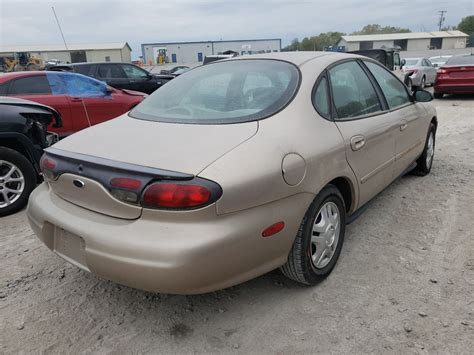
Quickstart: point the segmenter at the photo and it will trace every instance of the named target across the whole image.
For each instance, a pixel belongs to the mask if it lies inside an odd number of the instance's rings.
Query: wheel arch
[[[438,125],[438,121],[436,116],[433,116],[430,122],[430,123],[434,125],[435,129],[435,133],[436,133]]]
[[[1,141],[0,147],[8,148],[18,152],[27,158],[33,166],[36,173],[39,178],[40,171],[38,163],[39,158],[41,154],[26,137],[20,134],[16,133],[0,133],[0,137]]]
[[[343,197],[346,209],[346,213],[350,214],[354,211],[356,199],[356,191],[352,182],[349,178],[341,176],[333,179],[325,185],[332,185],[336,187],[339,191]]]

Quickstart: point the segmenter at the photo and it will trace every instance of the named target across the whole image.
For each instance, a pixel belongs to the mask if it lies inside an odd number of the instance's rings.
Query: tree
[[[470,36],[474,36],[474,15],[473,15],[463,18],[457,27],[458,30],[463,32],[469,35]]]
[[[293,40],[290,45],[282,49],[282,51],[322,51],[325,46],[332,46],[336,45],[339,40],[344,33],[340,32],[328,32],[326,33],[320,33],[318,36],[306,37],[300,42],[296,39]]]
[[[386,26],[382,27],[381,25],[377,24],[368,24],[362,28],[362,30],[351,33],[353,35],[362,35],[377,34],[398,33],[406,33],[411,32],[411,30],[407,28],[396,27],[390,26]]]

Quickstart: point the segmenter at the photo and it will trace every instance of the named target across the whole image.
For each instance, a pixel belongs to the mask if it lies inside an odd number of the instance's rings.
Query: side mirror
[[[417,102],[428,102],[433,100],[433,97],[431,93],[425,90],[418,90],[413,93],[414,100]]]
[[[400,67],[401,69],[404,65],[405,67],[406,62],[406,61],[407,60],[403,59],[402,58]]]

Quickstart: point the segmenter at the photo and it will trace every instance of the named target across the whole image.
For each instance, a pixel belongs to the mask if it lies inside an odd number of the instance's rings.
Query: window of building
[[[431,38],[430,41],[430,49],[442,49],[442,46],[443,38]]]
[[[373,48],[373,43],[374,45],[373,41],[361,41],[360,44],[360,50],[374,49]]]
[[[397,47],[401,47],[399,48],[403,51],[407,50],[408,39],[401,39],[399,40],[394,40],[394,46]]]

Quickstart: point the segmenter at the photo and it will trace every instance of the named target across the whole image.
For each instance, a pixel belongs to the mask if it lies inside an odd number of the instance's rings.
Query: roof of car
[[[45,75],[48,73],[53,73],[56,75],[81,75],[81,74],[65,72],[55,71],[23,71],[21,72],[11,72],[5,73],[2,75],[0,75],[0,84],[7,82],[13,79],[32,76]]]
[[[307,51],[297,51],[295,52],[279,52],[260,54],[255,54],[238,56],[227,59],[221,60],[224,61],[236,60],[255,59],[259,59],[282,60],[290,62],[298,66],[300,66],[309,61],[321,57],[332,56],[335,60],[340,59],[348,58],[349,57],[359,58],[362,56],[346,53],[337,52]]]
[[[96,61],[98,62],[87,62],[69,63],[60,63],[56,66],[71,66],[69,67],[77,66],[88,65],[107,64],[128,64],[136,66],[136,65],[132,63],[120,62],[102,62]]]

